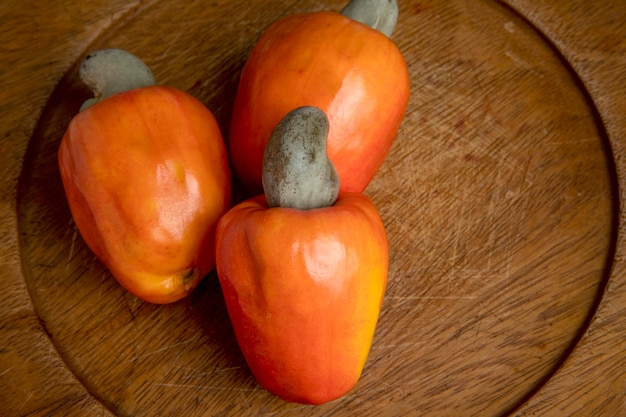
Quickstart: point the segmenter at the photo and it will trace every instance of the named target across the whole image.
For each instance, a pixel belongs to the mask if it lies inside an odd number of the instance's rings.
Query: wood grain
[[[305,0],[278,7],[271,1],[239,2],[130,2],[118,0],[78,5],[68,1],[46,4],[6,1],[0,6],[2,53],[0,116],[1,136],[0,235],[0,414],[14,416],[65,415],[141,416],[278,415],[386,415],[394,416],[541,415],[619,416],[625,414],[626,276],[622,254],[624,215],[619,203],[624,190],[624,133],[626,129],[626,93],[621,81],[626,73],[626,4],[608,1],[600,7],[578,0],[556,5],[544,0],[476,1],[399,1],[401,17],[394,38],[408,61],[413,93],[401,131],[387,161],[367,191],[378,205],[392,245],[389,286],[375,340],[363,377],[353,392],[339,400],[316,408],[284,403],[261,389],[248,371],[234,339],[215,275],[209,275],[189,298],[168,306],[146,304],[124,292],[86,247],[72,224],[57,171],[56,150],[63,131],[87,93],[77,82],[76,65],[89,50],[110,46],[126,48],[148,62],[160,83],[193,93],[213,111],[226,135],[239,72],[260,31],[279,17],[294,12],[341,8],[342,2]]]

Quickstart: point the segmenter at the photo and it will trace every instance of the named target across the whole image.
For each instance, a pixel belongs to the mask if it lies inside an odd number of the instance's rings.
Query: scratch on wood
[[[190,339],[185,341],[177,343],[158,349],[141,355],[136,356],[128,360],[128,361],[132,362],[145,357],[149,356],[169,350],[178,346],[188,344],[194,340],[196,339]]]
[[[554,141],[549,141],[545,143],[548,145],[569,145],[585,143],[593,143],[598,142],[598,138],[596,137],[590,137],[588,138],[577,138],[572,140]]]
[[[106,271],[103,271],[101,275],[102,279],[99,288],[99,297],[102,298],[103,294],[103,289],[105,285],[105,281],[108,277]]]
[[[27,396],[22,403],[18,409],[18,411],[23,409],[23,408],[33,396],[33,393],[31,392],[29,392]],[[22,389],[22,391],[26,393],[27,392]]]
[[[412,348],[418,345],[426,344],[426,341],[413,341],[415,342],[394,344],[378,345],[376,344],[372,345],[371,350],[393,349],[398,348]]]
[[[505,277],[506,289],[507,293],[510,282],[511,274],[511,267],[513,259],[512,245],[506,245],[505,250],[506,268]],[[513,225],[509,224],[509,237],[512,233],[512,226]],[[519,230],[516,234],[516,242],[519,234]]]
[[[204,377],[208,378],[212,375],[220,373],[235,371],[244,368],[243,364],[238,366],[235,366],[222,368],[213,370],[208,372],[196,372],[195,368],[183,367],[178,368],[189,369],[193,372],[185,378],[190,379],[200,377]]]
[[[9,372],[10,371],[14,368],[15,368],[15,364],[14,366],[12,366],[1,373],[0,372],[0,376],[2,376]]]
[[[186,384],[162,383],[153,383],[152,386],[163,387],[179,388],[194,389],[217,390],[224,391],[241,391],[246,392],[259,391],[262,389],[257,387],[251,388],[224,387],[206,385]]]
[[[290,412],[298,410],[308,410],[313,409],[311,408],[316,406],[305,405],[301,405],[303,406],[300,406],[292,408],[289,409]],[[270,416],[279,414],[283,414],[284,412],[282,409],[281,411],[278,411],[270,412],[263,415]],[[355,401],[358,401],[358,399],[355,399]]]
[[[244,367],[243,365],[241,365],[237,366],[229,367],[218,369],[206,374],[217,373],[226,372],[236,370],[238,370]]]
[[[379,384],[379,389],[385,391],[386,391],[385,386],[389,389],[390,389],[397,392],[401,395],[401,398],[404,398],[405,394],[404,385],[404,378],[401,378],[401,383],[399,386],[394,384],[394,385],[388,383],[381,379],[377,379],[377,380]]]
[[[522,190],[526,190],[526,183],[528,183],[528,185],[532,187],[534,184],[534,182],[528,178],[529,169],[532,158],[532,155],[530,155],[525,165],[523,173],[522,182]]]
[[[535,70],[530,64],[522,59],[511,51],[507,50],[506,52],[505,50],[505,55],[511,59],[517,64],[524,69],[525,69],[542,78],[544,77],[544,75]]]
[[[73,257],[75,249],[76,240],[77,240],[78,231],[76,227],[74,227],[70,246],[69,253],[66,263],[65,268],[67,273],[69,270],[69,266]]]
[[[492,271],[492,264],[494,253],[496,239],[497,225],[498,224],[495,220],[495,199],[490,199],[487,214],[488,221],[491,226],[488,241],[488,250],[486,268],[487,272]],[[498,173],[499,177],[501,175],[499,169]]]
[[[479,298],[475,296],[465,295],[460,295],[458,296],[391,296],[387,297],[388,299],[411,300],[434,299],[450,299],[454,300],[463,299],[469,299],[471,300]]]

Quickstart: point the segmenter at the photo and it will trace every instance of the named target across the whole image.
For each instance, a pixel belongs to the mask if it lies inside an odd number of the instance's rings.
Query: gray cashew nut
[[[269,207],[289,207],[303,210],[331,206],[337,200],[339,189],[339,177],[332,162],[328,158],[326,146],[329,124],[327,116],[321,109],[311,106],[304,106],[295,109],[286,115],[275,128],[266,146],[263,159],[262,182]]]
[[[394,31],[398,18],[398,6],[396,0],[352,0],[342,9],[341,14],[345,16],[353,19],[382,32],[389,38]]]
[[[126,51],[119,49],[103,49],[91,53],[85,57],[79,69],[79,75],[84,84],[92,90],[94,97],[84,102],[80,110],[83,110],[101,100],[115,94],[137,88],[155,85],[156,81],[150,69],[137,57]]]

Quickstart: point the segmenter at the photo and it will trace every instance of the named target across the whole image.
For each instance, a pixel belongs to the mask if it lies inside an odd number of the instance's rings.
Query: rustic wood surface
[[[214,112],[225,134],[241,66],[262,30],[279,17],[295,12],[341,8],[343,2],[302,0],[277,6],[278,2],[97,0],[86,3],[4,0],[0,5],[0,151],[0,416],[289,416],[293,415],[426,416],[626,416],[626,277],[623,200],[626,183],[626,3],[617,0],[604,2],[529,0],[453,0],[399,1],[400,20],[393,38],[405,55],[412,78],[412,97],[399,136],[384,166],[366,192],[376,201],[387,228],[391,248],[389,285],[372,350],[362,378],[353,391],[337,401],[316,407],[285,403],[261,389],[250,374],[236,344],[215,275],[209,275],[189,298],[168,306],[146,304],[124,292],[88,250],[72,224],[58,174],[56,151],[63,131],[87,93],[77,82],[76,65],[87,52],[104,46],[128,49],[149,63],[159,82],[193,93]]]

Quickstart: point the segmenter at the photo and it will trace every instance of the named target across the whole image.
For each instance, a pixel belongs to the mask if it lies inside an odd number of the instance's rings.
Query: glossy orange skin
[[[125,289],[145,301],[162,304],[177,301],[191,292],[202,278],[215,267],[214,242],[217,221],[231,205],[230,173],[225,145],[218,126],[211,112],[199,101],[187,93],[168,87],[145,87],[114,95],[78,113],[72,120],[60,144],[58,159],[61,176],[72,216],[85,242]]]
[[[317,106],[328,115],[330,126],[328,142],[328,156],[335,165],[341,180],[341,192],[360,192],[364,190],[380,168],[395,139],[409,101],[410,83],[407,67],[401,53],[394,43],[382,33],[334,12],[318,12],[307,14],[294,14],[276,22],[266,30],[255,46],[243,69],[235,102],[229,136],[229,147],[234,171],[252,195],[262,194],[261,177],[263,151],[273,129],[289,111],[304,105]]]
[[[373,203],[363,194],[346,193],[331,207],[308,210],[268,207],[263,195],[236,205],[219,221],[217,236],[217,271],[237,340],[251,370],[261,385],[271,392],[288,401],[312,404],[321,404],[338,398],[353,388],[360,376],[369,352],[386,286],[388,267],[388,245],[384,226]]]

